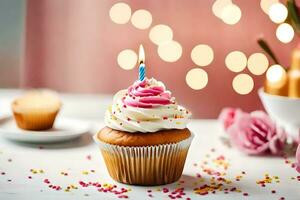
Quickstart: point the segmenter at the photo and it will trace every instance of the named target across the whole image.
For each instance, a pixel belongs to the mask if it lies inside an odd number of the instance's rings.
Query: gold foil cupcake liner
[[[57,114],[58,114],[58,111],[52,112],[42,111],[38,111],[40,112],[33,112],[23,113],[13,112],[16,123],[19,128],[27,130],[44,130],[52,128],[53,125]]]
[[[168,184],[177,181],[181,177],[188,151],[193,138],[193,134],[188,138],[177,143],[156,145],[154,146],[128,147],[124,146],[112,145],[98,140],[97,134],[93,137],[100,149],[110,176],[115,180],[122,183],[136,185],[159,185]]]

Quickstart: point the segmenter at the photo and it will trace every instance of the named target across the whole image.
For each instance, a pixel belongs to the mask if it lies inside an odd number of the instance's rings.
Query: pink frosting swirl
[[[133,85],[129,87],[126,95],[123,99],[124,106],[128,106],[144,108],[151,108],[156,107],[162,105],[166,105],[174,103],[172,99],[171,94],[170,92],[166,90],[163,84],[153,79],[146,79],[142,81],[136,81]]]

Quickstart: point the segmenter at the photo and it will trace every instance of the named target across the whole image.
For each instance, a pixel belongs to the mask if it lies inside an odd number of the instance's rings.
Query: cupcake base
[[[93,139],[98,143],[110,176],[115,180],[122,183],[136,185],[148,185],[146,186],[162,185],[172,183],[178,180],[182,174],[186,158],[193,136],[176,143],[151,146],[131,147],[113,145],[99,141],[97,137]]]
[[[34,113],[21,113],[13,112],[14,116],[17,126],[22,129],[29,130],[35,130],[37,131],[42,130],[46,130],[52,128],[53,125],[57,114],[58,114],[58,110],[57,112],[48,112],[42,113],[44,112]]]

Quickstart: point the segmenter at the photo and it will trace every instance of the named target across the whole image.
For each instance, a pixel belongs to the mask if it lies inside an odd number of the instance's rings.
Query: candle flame
[[[285,70],[282,66],[278,65],[272,65],[268,70],[266,74],[266,78],[267,78],[266,84],[265,91],[271,94],[272,94],[277,90],[279,89],[280,91],[276,91],[282,93],[284,93],[285,92],[280,89],[286,90],[284,88],[287,84],[288,78],[287,74]],[[276,89],[275,90],[275,91],[272,90]],[[283,94],[278,94],[281,95]],[[278,93],[274,93],[276,94]]]
[[[145,62],[145,54],[144,50],[143,45],[140,45],[139,50],[139,61],[138,59],[139,63],[140,64]]]
[[[272,83],[276,83],[281,81],[285,78],[286,74],[286,73],[283,67],[279,65],[274,65],[270,67],[267,72],[266,75],[267,80]]]

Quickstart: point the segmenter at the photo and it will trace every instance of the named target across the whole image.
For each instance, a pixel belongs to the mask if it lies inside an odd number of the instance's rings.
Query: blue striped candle
[[[142,81],[145,79],[145,64],[143,63],[142,62],[139,66],[139,80]]]

